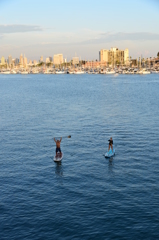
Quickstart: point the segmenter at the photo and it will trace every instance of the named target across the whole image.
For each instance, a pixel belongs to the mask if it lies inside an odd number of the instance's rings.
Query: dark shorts
[[[60,148],[56,148],[56,153],[59,152],[61,153],[61,149]]]

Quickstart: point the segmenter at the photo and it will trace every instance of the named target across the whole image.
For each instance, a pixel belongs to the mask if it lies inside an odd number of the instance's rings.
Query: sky
[[[72,0],[14,0],[0,0],[0,59],[3,55],[6,59],[10,55],[14,58],[19,58],[21,53],[25,55],[29,60],[39,60],[41,55],[45,58],[60,53],[69,61],[72,57],[77,56],[84,60],[99,60],[99,51],[102,49],[109,49],[112,47],[116,47],[122,50],[129,48],[129,54],[132,58],[145,57],[155,57],[159,51],[159,0],[101,0],[82,0],[78,1]]]

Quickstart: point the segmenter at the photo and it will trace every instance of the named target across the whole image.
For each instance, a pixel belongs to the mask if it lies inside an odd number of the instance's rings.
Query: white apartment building
[[[63,62],[63,54],[56,54],[55,56],[54,54],[53,61],[55,65],[58,64],[62,64]]]
[[[105,63],[113,65],[120,64],[128,64],[129,60],[129,51],[128,49],[122,50],[118,50],[120,49],[114,47],[109,50],[105,49],[102,49],[99,53],[99,60],[101,63]]]

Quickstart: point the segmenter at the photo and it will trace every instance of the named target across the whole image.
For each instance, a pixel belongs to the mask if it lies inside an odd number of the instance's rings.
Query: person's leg
[[[110,149],[110,143],[108,147],[108,153]]]
[[[56,147],[56,156],[57,158],[58,149]]]
[[[60,159],[62,157],[62,153],[60,148]]]
[[[111,143],[111,147],[113,153],[113,145]]]

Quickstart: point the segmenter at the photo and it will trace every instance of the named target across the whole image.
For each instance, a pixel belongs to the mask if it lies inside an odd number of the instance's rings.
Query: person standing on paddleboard
[[[57,154],[60,153],[60,158],[62,155],[60,145],[62,140],[62,136],[59,141],[58,139],[57,141],[54,137],[54,140],[56,144],[56,156],[57,158]]]
[[[109,152],[110,148],[111,148],[113,152],[113,140],[111,136],[110,139],[107,141],[109,141],[109,145],[108,150]]]

